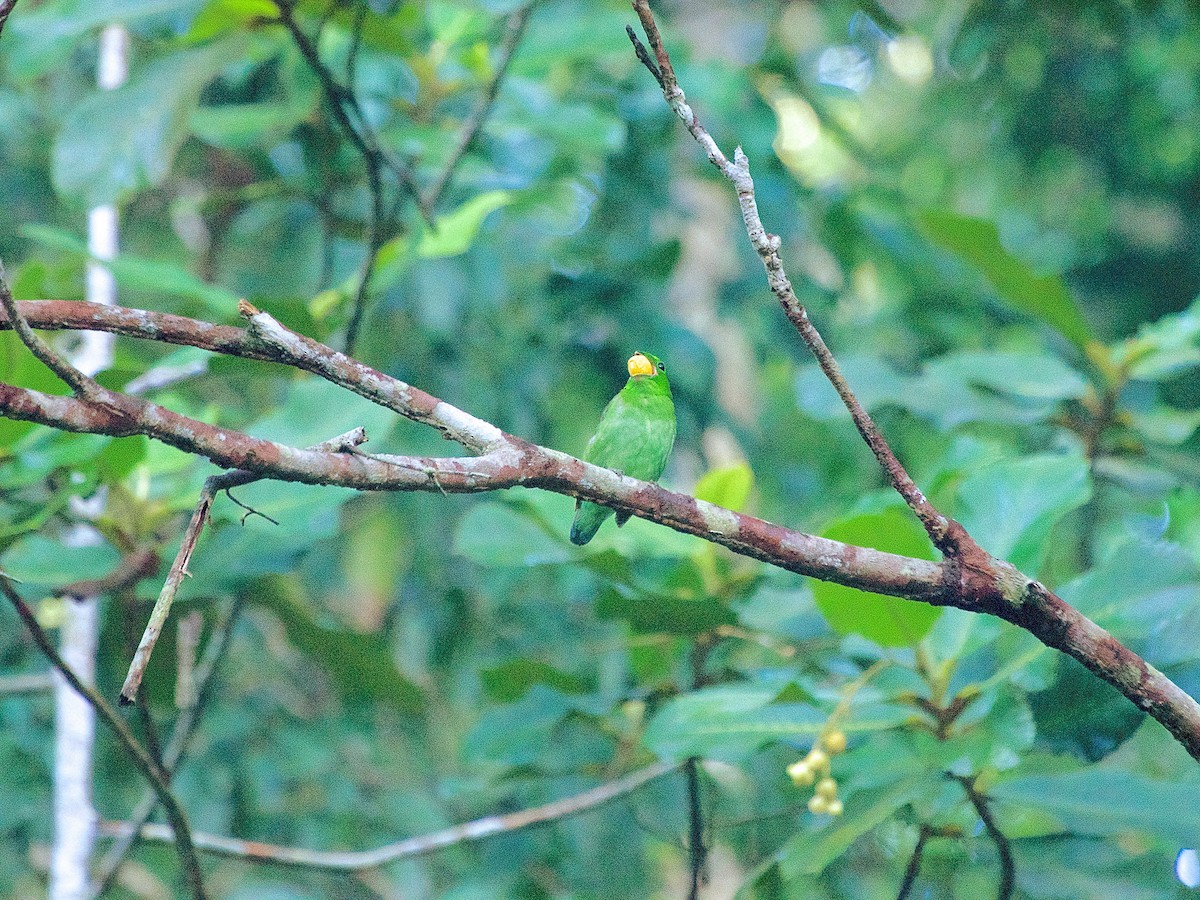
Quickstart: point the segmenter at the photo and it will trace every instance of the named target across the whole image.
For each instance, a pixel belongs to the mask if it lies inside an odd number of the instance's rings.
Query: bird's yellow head
[[[655,357],[639,351],[629,358],[627,365],[628,371],[631,377],[646,376],[654,376],[665,371],[663,364]]]

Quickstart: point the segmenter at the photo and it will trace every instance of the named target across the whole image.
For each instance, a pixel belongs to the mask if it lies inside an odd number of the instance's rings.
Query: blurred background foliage
[[[522,490],[494,496],[370,495],[285,484],[255,484],[237,494],[277,526],[220,499],[177,609],[202,613],[208,634],[224,601],[240,599],[242,612],[177,789],[197,829],[313,848],[362,848],[566,795],[658,758],[699,756],[711,897],[896,897],[918,839],[924,852],[912,897],[990,897],[999,887],[998,849],[959,780],[971,781],[1011,846],[1020,898],[1182,897],[1175,856],[1197,842],[1200,772],[1163,730],[1083,669],[1001,622],[811,583],[636,520],[577,551],[566,542],[571,500]],[[766,227],[778,233],[799,296],[918,483],[985,546],[1050,584],[1192,693],[1200,693],[1200,495],[1196,488],[1200,155],[1200,20],[1188,2],[664,2],[656,4],[683,88],[720,145],[747,151]],[[514,0],[298,0],[294,17],[336,79],[346,77],[383,152],[384,218],[357,356],[527,439],[579,454],[636,348],[668,360],[681,427],[665,483],[793,527],[919,556],[932,555],[769,295],[729,191],[672,116],[623,34],[634,14],[619,0],[544,0],[536,5],[487,119],[425,221],[397,172],[428,192],[495,71]],[[82,298],[87,207],[119,203],[122,253],[113,266],[124,304],[233,323],[241,295],[305,333],[339,346],[353,307],[372,202],[364,166],[271,0],[21,0],[0,41],[0,251],[19,299]],[[404,861],[363,879],[208,859],[212,892],[223,897],[684,897],[687,885],[685,779],[670,774],[623,800],[575,818]],[[144,440],[62,434],[0,421],[0,562],[53,623],[57,586],[110,571],[122,553],[149,544],[169,560],[209,464]],[[444,441],[323,383],[266,365],[122,339],[105,383],[120,388],[152,367],[193,365],[194,375],[150,392],[155,401],[189,415],[301,446],[365,424],[374,450],[445,454]],[[45,697],[0,697],[0,894],[37,895],[48,845],[52,708]],[[113,697],[159,581],[105,599],[99,683]],[[784,770],[834,726],[850,743],[831,763],[843,815],[813,814]],[[93,88],[97,28],[113,21],[132,32],[132,77],[115,93]],[[143,787],[104,736],[95,785],[103,817],[125,817]],[[140,848],[115,896],[170,897],[178,885],[170,849]],[[3,380],[61,391],[8,333],[0,334]],[[146,680],[153,712],[170,722],[175,674],[168,635]],[[46,668],[9,611],[0,656],[10,675]],[[72,547],[79,498],[100,495],[102,546]]]

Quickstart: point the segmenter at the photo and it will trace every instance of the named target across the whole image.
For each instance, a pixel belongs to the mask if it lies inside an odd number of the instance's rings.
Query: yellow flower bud
[[[834,799],[828,802],[826,810],[827,813],[832,816],[838,816],[842,814],[844,810],[843,802],[839,799]]]
[[[787,767],[786,771],[788,775],[797,786],[804,786],[811,785],[815,779],[815,774],[805,760],[800,760]]]
[[[815,814],[825,813],[829,811],[829,802],[824,798],[819,795],[815,795],[808,800],[807,806],[810,811]]]
[[[827,801],[831,801],[837,796],[837,783],[832,777],[826,777],[817,782],[815,790],[817,795],[824,797]]]
[[[828,764],[829,759],[826,753],[818,748],[814,747],[809,753],[805,760],[809,766],[815,770],[820,770],[825,768]]]
[[[825,735],[822,739],[822,743],[826,751],[831,755],[835,755],[845,751],[847,744],[847,739],[845,733],[839,730],[834,730]]]

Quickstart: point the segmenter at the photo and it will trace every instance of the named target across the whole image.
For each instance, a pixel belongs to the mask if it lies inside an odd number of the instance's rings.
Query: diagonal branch
[[[198,501],[184,534],[179,550],[153,608],[142,637],[136,650],[120,694],[120,703],[125,706],[134,702],[152,652],[166,621],[175,596],[184,577],[189,575],[188,565],[217,493],[259,480],[262,476],[245,470],[236,470],[207,478],[202,487]],[[367,439],[363,428],[357,428],[352,431],[309,448],[314,451],[334,453],[348,453]]]
[[[627,32],[639,58],[660,83],[666,101],[704,151],[710,161],[734,186],[749,239],[764,265],[770,289],[849,411],[856,427],[876,458],[889,482],[917,516],[933,542],[944,554],[953,555],[959,550],[958,542],[969,537],[933,506],[915,484],[889,446],[872,419],[851,391],[832,354],[795,294],[779,254],[781,238],[766,231],[759,215],[748,160],[740,147],[736,148],[733,161],[729,160],[697,118],[680,87],[647,0],[633,0],[633,5],[652,48],[657,66],[651,65],[649,55],[630,28]]]
[[[230,643],[233,627],[241,608],[241,597],[230,602],[214,627],[203,657],[194,674],[194,702],[183,708],[173,728],[162,757],[162,767],[172,778],[179,765],[211,692],[212,681],[221,660]],[[134,826],[111,847],[99,864],[91,893],[92,898],[102,896],[115,878],[123,860],[140,836],[140,830],[150,819],[158,805],[159,799],[154,790],[148,790],[129,817]]]
[[[506,814],[486,817],[366,851],[318,851],[198,833],[194,835],[196,846],[203,851],[216,855],[319,870],[359,872],[467,842],[573,816],[613,801],[674,770],[674,764],[659,762],[588,790],[556,801]],[[144,825],[140,833],[143,840],[169,844],[175,838],[170,828],[158,825]],[[127,822],[107,822],[100,825],[101,834],[126,835],[132,830]]]
[[[1164,675],[1042,585],[964,539],[943,563],[914,559],[832,541],[788,529],[600,468],[555,450],[531,444],[418,389],[289,330],[268,315],[245,304],[242,311],[251,323],[247,329],[216,326],[177,316],[63,301],[19,303],[18,309],[40,328],[84,328],[195,346],[236,356],[277,362],[309,371],[413,420],[435,428],[480,456],[469,458],[376,457],[301,450],[190,419],[138,398],[107,392],[104,406],[0,383],[0,415],[66,430],[115,435],[144,434],[232,469],[245,469],[267,478],[372,490],[472,493],[521,486],[547,490],[612,506],[796,573],[874,592],[994,615],[1029,631],[1045,644],[1075,658],[1164,725],[1195,758],[1200,759],[1200,705]]]
[[[0,304],[13,328],[21,340],[36,358],[50,369],[79,396],[92,397],[99,389],[98,385],[68,361],[59,356],[31,327],[23,318],[11,293],[2,260],[0,262]]]
[[[95,689],[83,683],[62,659],[57,650],[39,624],[33,611],[13,588],[6,577],[0,576],[0,591],[11,602],[41,652],[63,676],[75,691],[85,698],[114,733],[129,759],[148,781],[165,810],[174,832],[179,838],[175,841],[189,891],[198,900],[203,900],[206,895],[202,879],[202,872],[185,813],[170,790],[168,776],[137,739],[126,723]]]
[[[1195,758],[1200,759],[1200,705],[1164,675],[1042,585],[984,551],[959,523],[941,514],[914,483],[844,379],[831,353],[794,293],[779,254],[781,238],[766,231],[759,216],[748,159],[739,146],[731,163],[696,117],[679,84],[647,0],[631,0],[653,52],[653,60],[632,29],[626,29],[638,57],[660,84],[665,100],[715,166],[735,187],[747,234],[763,264],[770,289],[835,388],[886,477],[920,521],[936,547],[943,553],[949,578],[965,594],[981,600],[980,609],[1027,629],[1045,643],[1074,657],[1164,724]]]

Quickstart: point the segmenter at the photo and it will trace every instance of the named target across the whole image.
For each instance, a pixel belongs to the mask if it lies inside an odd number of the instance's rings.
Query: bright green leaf
[[[696,484],[694,494],[696,498],[736,511],[741,511],[750,495],[754,481],[753,473],[748,463],[740,462],[733,465],[712,469],[703,474]]]
[[[866,592],[829,582],[813,581],[812,589],[816,605],[834,630],[842,634],[857,633],[883,646],[913,646],[928,632],[941,613],[939,608],[927,604]],[[857,515],[838,521],[823,531],[823,536],[847,543],[921,559],[934,559],[933,548],[926,534],[906,510],[889,508],[878,512]]]
[[[810,825],[799,831],[777,854],[782,873],[789,879],[802,875],[819,873],[840,856],[860,837],[887,820],[908,804],[935,791],[938,785],[926,775],[910,777],[887,787],[858,793],[847,800],[843,815],[832,819],[826,827]]]
[[[417,255],[427,258],[454,256],[465,252],[474,241],[485,219],[490,213],[511,203],[514,198],[510,191],[497,190],[481,194],[468,201],[449,214],[438,218],[435,230],[427,228],[417,246]]]

